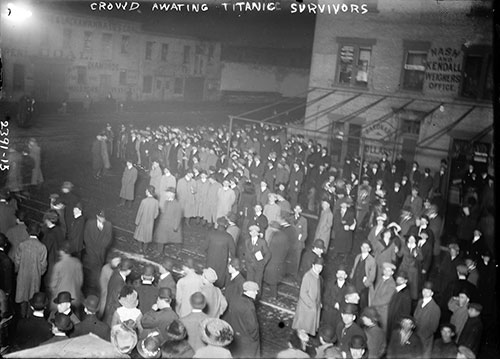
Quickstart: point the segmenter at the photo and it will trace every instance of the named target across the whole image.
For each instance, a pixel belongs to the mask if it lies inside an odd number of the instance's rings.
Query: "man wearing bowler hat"
[[[336,332],[337,340],[338,340],[337,344],[342,352],[349,352],[349,344],[352,337],[358,335],[362,337],[366,341],[366,337],[364,332],[361,328],[355,321],[357,317],[358,311],[357,305],[349,303],[344,304],[340,310],[341,314],[342,322],[337,325]]]
[[[68,334],[72,331],[74,327],[73,323],[70,318],[66,315],[62,313],[56,313],[53,319],[49,320],[52,324],[52,331],[53,337],[46,341],[40,345],[44,345],[54,343],[68,339]]]
[[[417,335],[420,337],[423,349],[423,358],[430,358],[433,344],[434,334],[438,328],[441,315],[441,311],[439,307],[433,299],[434,292],[433,291],[433,283],[428,281],[424,283],[422,291],[422,298],[418,302],[414,314],[417,329],[416,330]]]
[[[354,234],[356,227],[356,220],[354,211],[349,207],[352,205],[352,201],[349,197],[340,199],[340,208],[333,213],[333,232],[332,230],[333,245],[336,254],[346,255],[350,253],[352,249],[352,245]]]
[[[57,297],[52,301],[57,305],[57,309],[51,312],[48,319],[50,323],[55,317],[56,313],[61,313],[67,315],[71,320],[74,325],[78,324],[81,320],[73,313],[71,304],[74,299],[71,296],[71,292],[64,291],[57,294]]]
[[[144,329],[144,336],[148,334],[155,329],[159,330],[161,335],[165,336],[168,326],[175,320],[179,318],[171,306],[173,298],[172,291],[168,288],[160,288],[157,297],[156,302],[143,316],[141,322]]]
[[[387,340],[389,340],[393,330],[399,327],[400,320],[403,316],[407,316],[411,314],[412,302],[408,285],[408,276],[407,272],[400,270],[396,276],[396,291],[392,297],[389,303],[388,311],[387,328],[386,332],[387,336]]]
[[[300,284],[305,273],[310,270],[315,258],[321,258],[325,251],[324,243],[322,239],[315,239],[311,249],[306,250],[302,257],[300,266],[298,278],[297,282]]]
[[[98,319],[96,314],[99,309],[99,298],[94,295],[89,295],[83,302],[84,306],[85,318],[79,323],[75,325],[73,333],[71,333],[71,337],[76,337],[92,333],[107,341],[110,341],[110,333],[111,329],[107,324],[103,322]]]
[[[52,337],[52,326],[44,317],[44,311],[48,304],[48,299],[45,293],[39,292],[33,295],[33,297],[28,301],[32,309],[32,313],[26,318],[20,319],[15,330],[14,342],[13,344],[21,350],[38,346]]]

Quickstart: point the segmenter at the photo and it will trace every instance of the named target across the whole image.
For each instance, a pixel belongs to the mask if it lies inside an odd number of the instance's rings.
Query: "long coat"
[[[260,357],[260,335],[259,324],[255,307],[253,300],[243,294],[238,300],[234,301],[228,309],[227,322],[230,324],[234,331],[234,338],[229,347],[234,358],[253,358]]]
[[[129,168],[125,167],[122,178],[122,184],[120,194],[120,198],[127,200],[133,201],[134,199],[135,187],[135,183],[137,179],[138,173],[137,169],[134,167]]]
[[[417,300],[419,295],[420,281],[420,276],[422,256],[420,248],[415,248],[411,251],[405,244],[398,253],[398,255],[402,255],[403,258],[401,263],[399,269],[407,272],[408,276],[408,284],[410,289],[410,293],[412,300]]]
[[[189,344],[195,352],[199,348],[206,346],[206,344],[202,341],[201,336],[201,328],[200,324],[202,320],[208,318],[208,315],[202,312],[193,312],[184,317],[180,318],[180,320],[186,328],[187,335],[187,339]]]
[[[185,277],[181,278],[177,283],[176,304],[176,311],[179,317],[183,317],[187,315],[192,312],[192,307],[190,303],[190,298],[192,294],[201,290],[203,283],[202,277],[193,271],[188,273]]]
[[[108,285],[106,301],[103,320],[107,325],[111,325],[112,318],[117,308],[121,306],[119,302],[119,295],[122,289],[126,283],[120,273],[118,269],[115,269],[109,281]]]
[[[83,297],[82,291],[83,279],[83,271],[81,263],[77,258],[72,257],[68,257],[61,260],[55,264],[50,281],[50,290],[52,294],[52,298],[56,297],[58,293],[65,291],[69,292],[74,300],[72,304],[78,306],[82,303]]]
[[[154,242],[163,244],[168,243],[174,243],[179,244],[183,242],[182,229],[182,208],[178,201],[174,199],[171,201],[165,201],[162,212],[161,213],[154,234]]]
[[[422,299],[420,299],[417,304],[414,314],[416,325],[416,333],[420,338],[422,342],[423,350],[424,354],[430,354],[432,350],[432,346],[434,337],[434,334],[438,328],[441,314],[441,311],[439,307],[433,299],[426,305],[422,309]]]
[[[26,225],[24,223],[20,223],[13,227],[8,230],[5,234],[11,246],[8,254],[12,261],[14,261],[15,255],[19,244],[29,239],[29,235],[27,231]]]
[[[31,184],[34,185],[38,185],[44,182],[43,175],[41,169],[41,148],[36,144],[35,144],[30,148],[29,155],[33,160],[34,164],[34,168],[32,170]]]
[[[205,283],[200,287],[200,292],[205,296],[207,304],[205,308],[205,311],[208,316],[212,318],[220,318],[227,308],[228,304],[226,299],[219,288],[210,283]]]
[[[332,233],[333,239],[334,249],[336,253],[350,253],[352,249],[353,235],[353,230],[351,229],[345,230],[345,226],[353,227],[355,220],[355,213],[349,207],[343,217],[341,214],[340,209],[336,211],[333,216],[333,229]]]
[[[209,231],[205,240],[206,262],[206,267],[214,269],[218,278],[214,285],[222,289],[226,281],[228,258],[235,258],[235,243],[231,235],[222,228],[217,228],[219,229]]]
[[[82,251],[84,247],[84,241],[85,219],[82,215],[68,224],[68,241],[69,239],[71,253],[78,253]]]
[[[330,239],[330,233],[332,229],[333,221],[333,214],[330,209],[322,211],[319,218],[315,233],[314,239],[319,239],[323,240],[325,247],[326,251],[328,251]]]
[[[160,180],[160,187],[156,193],[158,194],[159,198],[159,208],[161,212],[164,208],[164,204],[166,200],[166,191],[169,187],[176,188],[177,182],[176,178],[172,175],[163,175]]]
[[[322,294],[322,300],[321,323],[329,324],[332,328],[336,328],[341,321],[341,316],[339,310],[335,308],[335,304],[339,303],[339,309],[341,304],[345,302],[345,297],[347,290],[348,285],[347,281],[340,288],[337,280],[331,280],[326,282],[323,289]]]
[[[291,275],[296,278],[298,275],[301,257],[304,249],[308,234],[308,226],[306,218],[302,216],[297,217],[299,218],[293,220],[292,227],[291,233],[293,232],[294,235],[288,237],[290,245],[290,249],[287,256],[287,266],[286,273]]]
[[[112,240],[112,226],[110,222],[106,221],[104,222],[102,232],[97,226],[97,219],[87,220],[84,232],[84,239],[85,251],[82,260],[84,270],[85,286],[93,289],[95,295],[100,295],[99,282],[100,272],[105,262],[107,250]]]
[[[157,217],[159,213],[158,200],[153,197],[147,197],[142,200],[136,216],[135,224],[137,226],[134,233],[134,239],[135,239],[143,243],[148,243],[152,242],[153,238],[153,233],[154,221]]]
[[[399,328],[399,324],[402,317],[411,314],[411,303],[410,290],[407,286],[398,292],[394,293],[389,303],[388,311],[387,328],[386,332],[387,334],[387,339],[390,339],[390,335],[394,330]]]
[[[16,222],[15,209],[6,202],[1,201],[3,202],[0,202],[0,233],[6,234],[8,230],[16,225]]]
[[[293,329],[302,329],[312,336],[316,335],[320,323],[321,301],[321,279],[319,275],[315,274],[311,268],[304,276],[302,280],[298,302],[292,326]]]
[[[188,182],[185,177],[178,180],[177,187],[177,197],[180,204],[183,210],[183,216],[186,218],[196,217],[197,213],[196,195],[197,189],[197,185],[196,181],[192,179]]]
[[[396,285],[394,279],[391,277],[385,280],[381,279],[377,284],[374,289],[369,291],[369,305],[375,307],[375,308],[379,314],[381,319],[380,323],[382,328],[385,330],[387,326],[388,313],[388,309],[390,301],[392,297],[396,291]]]
[[[150,178],[150,180],[149,185],[153,186],[155,190],[155,193],[160,193],[160,185],[162,176],[162,172],[160,167],[156,167],[158,168],[151,169],[149,174]]]
[[[219,189],[223,187],[221,184],[217,182],[212,182],[214,183],[210,183],[210,186],[208,192],[207,199],[210,204],[210,205],[207,222],[211,223],[216,223],[217,217],[217,213],[218,193]]]
[[[377,281],[381,280],[383,273],[383,263],[387,262],[390,263],[395,263],[396,259],[396,254],[395,250],[396,246],[394,240],[389,240],[389,244],[386,244],[383,239],[381,239],[373,244],[373,249],[372,253],[377,265]]]
[[[218,190],[218,197],[216,215],[217,218],[221,217],[228,216],[236,199],[236,195],[233,189],[229,189],[225,190],[223,187]]]
[[[41,242],[46,246],[47,250],[47,261],[48,265],[44,283],[48,286],[52,273],[53,269],[57,261],[59,256],[58,252],[65,242],[64,235],[61,228],[59,226],[55,226],[52,228],[44,228],[44,234]]]
[[[197,206],[197,217],[200,217],[208,221],[210,220],[210,207],[214,205],[208,201],[209,192],[211,184],[208,180],[204,182],[198,179],[197,184],[196,202]]]
[[[289,250],[289,241],[286,235],[283,231],[279,230],[274,230],[271,236],[269,243],[269,250],[271,254],[271,257],[265,268],[264,275],[264,281],[271,285],[276,285],[283,279],[285,272],[285,261],[287,254]]]
[[[28,240],[21,243],[16,251],[14,263],[17,274],[17,284],[15,301],[18,303],[25,302],[32,298],[33,294],[40,291],[41,278],[47,269],[47,249],[38,239],[30,237]]]

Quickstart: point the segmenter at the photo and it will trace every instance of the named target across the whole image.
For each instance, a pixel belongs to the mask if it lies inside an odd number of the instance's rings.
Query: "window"
[[[375,44],[375,40],[368,40],[352,38],[339,38],[338,41],[340,43],[339,52],[339,57],[337,69],[337,82],[342,85],[361,87],[367,87],[370,73],[370,66],[372,49],[372,45]]]
[[[148,41],[147,43],[146,41],[145,58],[147,60],[151,60],[152,58],[153,47],[154,43],[150,41]]]
[[[347,140],[347,155],[352,157],[353,156],[358,156],[360,151],[360,139],[362,135],[362,127],[363,126],[351,123],[349,125],[349,136]]]
[[[186,64],[190,63],[191,53],[191,47],[189,46],[184,46],[183,59],[183,63]]]
[[[152,93],[153,79],[153,77],[149,75],[143,77],[143,93]]]
[[[70,28],[64,28],[63,31],[63,45],[62,43],[63,49],[69,49],[71,46],[72,33],[72,29]]]
[[[122,35],[121,44],[121,54],[129,54],[129,50],[130,36],[128,35]]]
[[[174,85],[174,94],[182,94],[183,92],[183,79],[181,78],[175,78]]]
[[[16,91],[24,91],[25,85],[25,66],[21,64],[14,64],[13,69],[13,90]]]
[[[431,44],[427,42],[413,41],[407,41],[403,41],[404,55],[404,61],[402,71],[401,87],[403,90],[416,91],[422,91],[424,83],[427,60],[427,55]]]
[[[87,68],[84,66],[77,66],[77,84],[80,85],[86,85],[87,83]]]
[[[119,85],[127,85],[127,72],[124,70],[123,70],[119,72]]]
[[[85,51],[89,51],[91,50],[92,32],[90,31],[85,31],[84,34],[83,50]]]
[[[102,53],[103,59],[111,59],[112,57],[112,34],[108,33],[103,33],[102,36]]]
[[[492,55],[490,47],[482,46],[475,46],[464,49],[464,59],[463,66],[461,95],[464,97],[478,99],[492,99],[493,91],[492,64]]]
[[[161,61],[167,61],[168,49],[168,44],[162,44],[161,55]]]

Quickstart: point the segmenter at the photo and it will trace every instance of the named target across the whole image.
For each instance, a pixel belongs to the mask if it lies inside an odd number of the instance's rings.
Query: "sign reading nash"
[[[433,91],[452,93],[457,93],[460,82],[461,82],[462,62],[461,50],[450,48],[431,48],[428,54],[427,60],[425,77],[427,89]]]

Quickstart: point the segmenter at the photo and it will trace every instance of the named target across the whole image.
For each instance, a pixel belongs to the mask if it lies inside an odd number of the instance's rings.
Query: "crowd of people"
[[[452,234],[444,230],[443,210],[447,203],[448,163],[442,160],[434,176],[428,167],[421,173],[417,161],[408,167],[400,153],[392,164],[385,153],[380,160],[360,162],[355,155],[336,167],[326,147],[298,135],[287,136],[277,128],[263,124],[237,127],[232,135],[223,127],[174,128],[165,126],[140,130],[123,124],[115,134],[110,124],[96,136],[91,148],[93,176],[97,181],[123,163],[119,206],[130,212],[136,198],[141,198],[135,217],[134,239],[141,243],[141,253],[155,252],[165,259],[158,268],[147,265],[139,276],[133,273],[133,262],[127,258],[107,258],[112,239],[112,226],[103,210],[86,220],[81,201],[70,182],[64,182],[59,193],[51,195],[50,208],[44,216],[42,225],[28,219],[25,211],[17,208],[14,174],[9,174],[8,188],[0,193],[0,246],[2,317],[5,324],[15,315],[18,325],[2,332],[2,345],[17,350],[91,333],[112,342],[119,351],[139,357],[260,357],[261,349],[256,303],[267,287],[269,296],[277,298],[279,286],[287,277],[301,288],[287,346],[277,357],[358,358],[476,358],[482,345],[484,318],[495,312],[495,296],[491,289],[495,279],[493,178],[485,171],[477,174],[472,163],[462,178],[461,205]],[[200,274],[191,258],[182,263],[182,278],[176,281],[169,255],[171,246],[182,246],[187,226],[204,227],[206,234],[201,248],[205,255],[204,269]],[[148,178],[145,193],[135,193],[140,176]],[[335,278],[322,278],[323,266],[334,266]],[[32,177],[41,167],[32,167]]]

